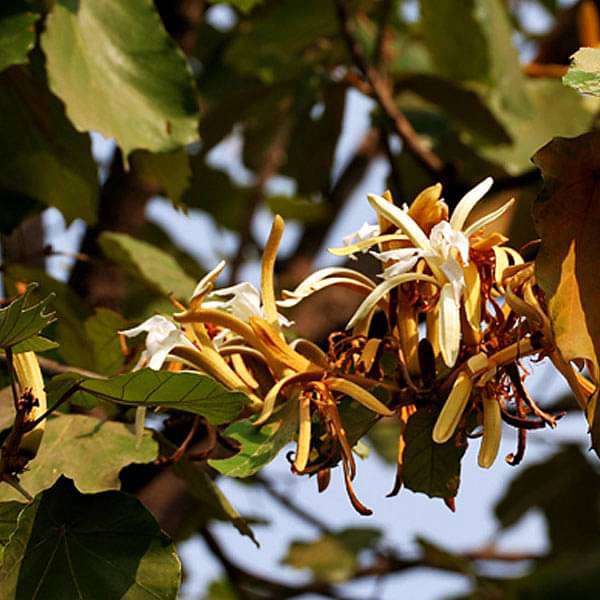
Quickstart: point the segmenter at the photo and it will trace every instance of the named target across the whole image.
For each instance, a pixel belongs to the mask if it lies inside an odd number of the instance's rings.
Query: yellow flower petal
[[[394,241],[407,241],[408,237],[403,234],[385,234],[357,242],[348,246],[328,248],[328,252],[336,256],[346,256],[363,251],[377,244]]]
[[[463,290],[463,299],[467,321],[474,333],[479,334],[481,321],[481,284],[477,266],[472,260],[464,269],[465,286]]]
[[[461,335],[460,326],[460,307],[454,296],[454,291],[451,284],[449,283],[443,286],[441,291],[439,300],[440,312],[438,335],[440,347],[440,351],[445,364],[449,367],[453,367],[457,360],[460,346]]]
[[[461,231],[463,228],[470,213],[475,206],[489,190],[493,184],[493,179],[490,176],[481,182],[463,196],[463,197],[456,206],[450,219],[450,224],[454,230]]]
[[[465,371],[460,371],[450,393],[439,415],[433,430],[433,441],[440,444],[444,443],[450,439],[454,434],[459,423],[471,394],[472,386],[472,382],[469,374]]]
[[[264,249],[261,270],[261,289],[263,305],[263,313],[266,319],[270,324],[279,328],[279,318],[276,303],[274,285],[274,270],[278,249],[282,238],[285,225],[283,220],[279,215],[275,215],[270,234]]]
[[[419,226],[409,214],[400,208],[389,202],[380,196],[373,194],[369,194],[368,197],[369,202],[374,209],[406,234],[416,247],[425,250],[430,250],[431,246],[428,238]]]
[[[40,367],[35,353],[31,351],[13,354],[13,367],[22,392],[30,390],[34,398],[37,399],[37,406],[33,406],[27,417],[27,421],[34,421],[44,413],[47,409],[47,401],[44,382]],[[44,419],[32,430],[24,435],[21,441],[20,450],[25,450],[31,458],[36,455],[43,436],[46,421]]]
[[[347,330],[353,328],[360,322],[366,319],[388,292],[395,287],[404,283],[411,281],[425,281],[433,284],[439,287],[439,284],[434,277],[427,275],[415,273],[406,273],[391,278],[384,281],[371,292],[359,307],[350,320],[346,327]]]
[[[325,381],[330,390],[341,392],[349,396],[371,410],[383,416],[393,416],[394,412],[386,406],[373,395],[360,386],[347,380],[339,378],[333,378]]]
[[[503,214],[511,208],[515,201],[514,198],[508,201],[502,206],[498,209],[479,219],[467,228],[466,228],[464,232],[467,237],[469,237],[479,230],[501,217]]]
[[[278,397],[282,390],[289,385],[310,381],[318,380],[322,375],[322,371],[315,371],[313,372],[294,373],[285,377],[276,383],[269,391],[265,397],[261,413],[258,418],[254,421],[254,425],[258,426],[263,424],[269,419],[272,414]]]
[[[296,456],[294,462],[294,467],[296,471],[301,472],[306,468],[310,452],[311,430],[310,399],[308,396],[302,396],[299,402],[299,429]]]
[[[339,277],[332,277],[315,283],[309,288],[304,290],[302,294],[296,295],[292,297],[288,294],[284,295],[289,296],[282,300],[277,301],[278,307],[289,308],[295,306],[301,302],[306,298],[319,291],[334,286],[340,286],[365,295],[369,294],[375,286],[373,284],[369,286],[354,279]]]
[[[497,456],[500,446],[502,427],[500,407],[499,403],[497,399],[484,394],[482,399],[483,409],[483,434],[478,456],[478,463],[481,468],[490,468],[493,464]]]

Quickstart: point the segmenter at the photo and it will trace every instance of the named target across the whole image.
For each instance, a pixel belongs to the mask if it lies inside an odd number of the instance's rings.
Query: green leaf
[[[439,73],[453,80],[487,80],[490,70],[490,60],[487,41],[475,14],[476,0],[464,0],[458,3],[452,0],[420,0],[421,31]]]
[[[341,531],[324,535],[320,538],[312,542],[298,541],[293,541],[290,545],[282,563],[297,569],[310,569],[316,580],[332,583],[341,583],[351,578],[358,565],[358,557],[361,552],[374,547],[381,537],[381,531],[373,528],[350,528]]]
[[[265,0],[208,0],[213,4],[222,4],[226,3],[236,8],[244,13],[248,13],[256,6],[262,4]]]
[[[38,16],[31,11],[31,6],[23,0],[4,0],[0,9],[0,72],[11,65],[27,63],[28,59],[28,52],[35,46],[35,26]]]
[[[599,505],[600,507],[600,477],[577,446],[569,445],[564,447],[548,460],[525,468],[512,480],[504,495],[495,507],[496,516],[503,528],[511,527],[526,515],[531,509],[541,509],[548,524],[548,531],[554,554],[586,553],[596,548],[600,534]]]
[[[52,294],[37,304],[31,305],[29,299],[31,292],[36,288],[38,284],[30,284],[25,292],[4,308],[0,309],[0,347],[9,348],[37,334],[55,320],[54,312],[46,313],[45,309],[52,298]]]
[[[50,87],[65,103],[67,115],[80,131],[98,131],[108,138],[115,138],[126,156],[137,147],[157,152],[171,151],[198,139],[198,110],[193,79],[182,54],[164,28],[151,0],[105,0],[101,2],[94,0],[57,0],[46,22],[46,29],[40,42],[46,55]]]
[[[179,373],[164,371],[156,371],[147,368],[105,380],[93,379],[86,379],[79,384],[81,389],[108,401],[139,406],[156,406],[188,412],[203,416],[212,424],[217,425],[231,421],[238,415],[247,402],[247,397],[244,393],[231,391],[207,375],[192,373]]]
[[[149,287],[166,296],[172,293],[178,298],[188,300],[194,290],[196,283],[192,278],[187,275],[173,257],[152,245],[123,233],[105,232],[100,235],[99,243],[104,253],[108,258],[122,266],[131,274],[146,283]]]
[[[17,344],[12,347],[13,353],[17,353],[31,351],[38,353],[45,352],[59,347],[59,344],[42,336],[37,335],[27,339]]]
[[[596,48],[581,48],[571,56],[571,64],[566,75],[562,79],[564,84],[571,87],[580,93],[596,96],[600,96],[600,49]]]
[[[190,187],[191,173],[187,152],[184,148],[172,152],[160,153],[153,153],[142,150],[135,151],[130,158],[130,163],[138,178],[147,184],[159,190],[161,194],[169,198],[175,206],[183,206],[183,193]]]
[[[290,442],[298,427],[298,409],[297,402],[290,400],[277,411],[268,423],[260,427],[254,425],[253,420],[247,419],[232,424],[224,432],[226,436],[240,443],[240,451],[235,455],[226,459],[212,459],[208,461],[212,467],[224,475],[243,478],[251,476],[273,460],[281,449]]]
[[[120,488],[119,474],[122,468],[132,463],[149,463],[157,457],[158,445],[152,438],[151,432],[146,431],[139,446],[136,448],[136,438],[133,429],[122,423],[107,421],[102,422],[95,418],[83,415],[61,415],[48,419],[37,457],[29,463],[28,468],[20,478],[21,485],[33,496],[51,487],[62,474],[72,479],[79,490],[84,493],[91,493]],[[6,484],[0,483],[0,502],[15,501],[23,502],[25,498]]]
[[[230,522],[242,535],[247,536],[258,546],[259,545],[252,530],[246,521],[231,504],[217,485],[209,475],[189,461],[182,459],[172,466],[174,473],[188,483],[188,490],[200,505],[200,512],[205,520],[214,519]]]
[[[123,366],[125,358],[122,353],[117,331],[127,328],[127,322],[121,315],[107,308],[97,308],[94,315],[88,318],[84,324],[85,333],[93,355],[91,367],[97,373],[105,375],[112,375]]]
[[[531,115],[520,115],[499,108],[490,102],[491,109],[506,129],[513,140],[512,144],[482,148],[482,155],[491,161],[502,166],[508,173],[515,175],[531,168],[531,155],[551,138],[557,136],[574,136],[589,130],[594,118],[593,110],[598,107],[589,107],[585,100],[574,91],[561,85],[560,81],[548,79],[535,79],[527,82],[526,88],[532,108]]]
[[[450,80],[482,82],[491,86],[497,102],[500,106],[522,116],[531,116],[531,108],[524,88],[525,79],[521,71],[518,52],[513,43],[513,31],[504,4],[499,0],[466,0],[459,2],[451,0],[421,0],[421,21],[424,38],[440,74]]]
[[[544,291],[556,344],[566,360],[585,359],[589,361],[593,377],[597,377],[600,366],[600,312],[598,302],[600,283],[595,271],[600,253],[600,239],[598,235],[600,224],[600,189],[598,177],[600,166],[600,134],[593,132],[572,139],[556,138],[537,152],[533,159],[544,177],[544,191],[535,202],[533,210],[535,225],[542,241],[535,263],[537,282]],[[600,452],[600,411],[594,408],[597,403],[594,399],[588,417],[591,427],[592,443],[596,453]]]
[[[10,537],[17,526],[17,520],[20,513],[23,509],[23,505],[16,502],[11,502],[9,503],[0,503],[0,566],[2,563],[4,549],[8,542]]]
[[[305,223],[318,223],[326,221],[330,214],[330,210],[327,204],[313,202],[304,198],[286,196],[279,195],[267,198],[266,202],[269,208],[274,214],[278,214],[286,220],[296,220]]]
[[[239,600],[239,598],[229,579],[225,578],[211,581],[203,598],[203,600]]]
[[[245,76],[256,77],[269,84],[279,80],[290,80],[306,70],[306,65],[309,60],[322,60],[322,54],[314,52],[319,45],[328,43],[321,38],[338,34],[338,26],[333,3],[324,3],[320,0],[305,0],[300,3],[293,0],[285,0],[272,5],[257,18],[244,21],[244,27],[228,47],[225,59],[226,63],[233,66],[237,73]]]
[[[488,107],[484,95],[477,91],[457,82],[432,75],[421,74],[404,77],[399,81],[402,90],[409,90],[417,94],[426,100],[439,106],[448,117],[454,127],[460,127],[462,136],[466,135],[472,140],[492,145],[512,143],[512,138],[498,119]]]
[[[433,442],[432,437],[433,428],[438,416],[436,412],[426,409],[420,409],[409,418],[405,432],[405,441],[406,445],[403,456],[403,480],[405,487],[415,492],[421,492],[426,494],[430,497],[448,498],[456,496],[460,481],[460,462],[467,446],[458,446],[456,436],[443,444],[437,444]]]
[[[0,190],[13,196],[25,197],[25,203],[36,199],[44,204],[58,208],[68,222],[80,217],[90,224],[95,223],[98,185],[97,167],[92,157],[89,136],[77,132],[65,115],[61,102],[49,92],[42,77],[35,77],[30,68],[15,66],[0,73],[0,120],[3,135],[0,139]]]
[[[28,598],[42,598],[46,600],[65,600],[69,598],[103,598],[135,600],[175,600],[181,580],[181,566],[173,545],[150,514],[135,497],[113,491],[90,495],[80,494],[68,479],[62,478],[54,487],[40,496],[20,514],[17,528],[5,549],[4,562],[0,570],[0,585],[3,600],[18,600]]]

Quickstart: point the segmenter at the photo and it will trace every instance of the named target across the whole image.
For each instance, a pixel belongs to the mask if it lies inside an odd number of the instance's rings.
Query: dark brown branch
[[[393,95],[393,88],[389,81],[383,78],[377,70],[370,66],[353,34],[350,19],[345,0],[335,0],[337,12],[341,33],[353,61],[355,65],[372,88],[373,97],[394,126],[394,130],[403,142],[405,148],[434,179],[446,181],[448,177],[448,167],[436,154],[421,144],[413,127],[405,116],[396,105]]]

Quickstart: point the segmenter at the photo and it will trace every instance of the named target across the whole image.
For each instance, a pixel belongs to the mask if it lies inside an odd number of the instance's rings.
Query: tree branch
[[[384,113],[392,123],[395,131],[402,141],[406,149],[424,168],[433,178],[446,182],[448,178],[449,169],[445,162],[433,152],[421,144],[413,127],[403,113],[398,109],[393,96],[393,88],[389,81],[383,78],[378,71],[370,66],[353,34],[350,19],[345,0],[335,0],[341,34],[355,65],[372,88],[372,95]]]

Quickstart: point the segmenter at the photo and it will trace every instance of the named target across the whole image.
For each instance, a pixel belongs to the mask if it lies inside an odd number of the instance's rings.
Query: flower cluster
[[[518,430],[518,449],[506,459],[516,465],[523,457],[527,430],[556,425],[559,415],[546,414],[529,395],[523,383],[526,372],[521,362],[524,357],[550,358],[572,387],[582,409],[586,407],[594,387],[573,365],[563,359],[555,345],[541,290],[536,285],[533,265],[507,244],[508,238],[489,227],[511,207],[513,200],[477,220],[470,219],[472,210],[494,183],[488,178],[468,192],[450,215],[439,184],[423,190],[409,206],[397,206],[389,193],[367,197],[377,219],[377,224],[364,224],[357,232],[345,237],[343,246],[329,250],[337,256],[353,257],[368,252],[382,265],[378,282],[353,269],[332,267],[316,271],[293,290],[284,290],[277,301],[274,280],[275,259],[285,224],[276,216],[263,256],[260,292],[247,282],[217,290],[216,281],[226,264],[221,263],[200,281],[187,306],[179,305],[172,319],[159,315],[122,334],[132,337],[147,331],[146,346],[137,367],[190,369],[211,375],[230,390],[242,390],[250,400],[245,415],[258,427],[277,417],[283,406],[293,403],[299,421],[291,469],[298,474],[317,475],[320,491],[328,485],[331,468],[341,462],[347,491],[355,508],[362,514],[371,513],[357,498],[351,485],[356,473],[355,446],[365,429],[358,433],[347,426],[343,415],[348,406],[363,405],[370,426],[383,417],[401,420],[397,476],[392,495],[401,488],[406,441],[403,436],[408,420],[419,410],[437,414],[431,443],[465,445],[468,438],[480,437],[479,465],[487,469],[496,461],[504,421]],[[288,342],[284,330],[294,325],[278,311],[291,308],[313,294],[332,286],[348,288],[365,296],[344,330],[331,333],[327,349],[301,338]],[[374,335],[373,317],[382,312],[385,332]]]

